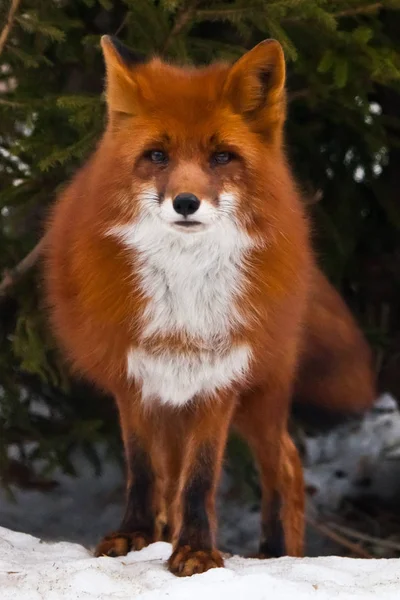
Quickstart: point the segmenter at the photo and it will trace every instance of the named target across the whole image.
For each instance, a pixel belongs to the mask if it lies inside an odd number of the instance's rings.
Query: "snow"
[[[121,600],[125,599],[160,600],[165,598],[177,600],[220,600],[226,598],[230,600],[262,600],[266,599],[281,600],[325,600],[334,598],[338,600],[366,600],[378,597],[382,600],[398,600],[400,592],[400,559],[367,560],[331,557],[295,559],[287,557],[279,559],[261,560],[233,557],[226,559],[226,568],[212,570],[204,574],[180,579],[169,573],[165,564],[171,550],[171,545],[160,542],[121,558],[93,558],[90,552],[79,545],[63,542],[49,544],[29,535],[0,528],[0,580],[1,600]]]
[[[343,499],[368,492],[389,500],[397,507],[400,499],[400,461],[396,456],[400,443],[400,414],[395,400],[388,395],[383,395],[369,413],[359,422],[335,428],[330,433],[306,439],[305,479],[309,488],[313,488],[309,504],[310,513],[315,517],[314,509],[327,514],[334,514]],[[51,542],[62,540],[82,544],[87,547],[93,546],[107,532],[116,528],[122,516],[124,493],[124,471],[107,452],[105,448],[99,447],[98,451],[102,465],[102,475],[98,478],[85,457],[81,455],[74,456],[74,464],[79,476],[74,478],[57,470],[53,475],[59,485],[53,489],[45,491],[12,487],[16,502],[11,502],[0,486],[0,525],[13,530],[23,531]],[[218,501],[218,544],[221,549],[244,555],[256,552],[260,532],[260,521],[259,504],[241,492],[226,469],[223,473]],[[318,556],[343,552],[342,548],[320,534],[312,528],[307,528],[307,556]],[[365,477],[369,477],[372,483],[368,489],[357,484]],[[337,477],[338,471],[346,476]]]
[[[0,487],[0,526],[28,533],[48,541],[68,541],[82,544],[87,547],[92,546],[107,532],[116,528],[123,516],[124,488],[124,471],[107,452],[104,447],[98,445],[97,449],[102,465],[102,473],[100,477],[96,475],[86,457],[78,453],[73,456],[73,462],[79,476],[74,477],[57,470],[51,476],[59,483],[54,489],[43,491],[35,489],[21,489],[12,485],[15,502],[8,500],[5,490]],[[219,547],[239,554],[249,554],[256,552],[260,533],[260,520],[259,505],[250,504],[246,499],[231,498],[232,478],[224,471],[222,477],[218,502],[219,514]],[[321,551],[318,545],[317,554]]]
[[[57,472],[53,475],[60,485],[46,492],[13,488],[17,503],[9,502],[4,492],[0,490],[0,533],[0,600],[116,600],[141,598],[148,600],[167,598],[182,600],[212,599],[281,600],[326,599],[351,600],[378,598],[386,600],[400,599],[400,559],[360,560],[322,555],[343,551],[309,528],[307,534],[307,558],[258,561],[236,556],[226,559],[226,569],[217,569],[185,579],[179,579],[169,573],[165,564],[171,550],[169,544],[159,543],[122,558],[93,558],[91,551],[101,536],[116,526],[121,518],[123,494],[123,472],[105,451],[100,451],[103,468],[102,477],[97,477],[84,457],[76,457],[74,463],[80,476],[76,478]],[[400,497],[400,414],[395,399],[384,394],[369,413],[357,423],[342,425],[327,434],[306,438],[305,476],[308,486],[314,487],[310,505],[324,512],[334,512],[343,498],[372,491],[379,496],[398,501]],[[224,471],[219,496],[219,547],[241,555],[256,551],[260,525],[259,505],[232,494],[232,480],[228,473]],[[371,481],[368,490],[358,487],[358,482],[367,476]],[[29,532],[33,536],[11,530]]]
[[[314,506],[320,510],[335,512],[344,498],[355,498],[367,494],[398,504],[400,492],[400,413],[397,401],[389,394],[382,394],[371,409],[359,422],[346,424],[335,428],[330,433],[304,439],[306,452],[304,473],[306,485],[313,490],[312,498]]]

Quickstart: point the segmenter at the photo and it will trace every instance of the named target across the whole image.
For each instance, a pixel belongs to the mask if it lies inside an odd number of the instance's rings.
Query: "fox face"
[[[240,183],[243,176],[243,168],[238,155],[225,149],[213,149],[218,145],[209,140],[202,145],[194,140],[190,141],[189,127],[183,134],[181,139],[163,143],[155,142],[154,149],[144,152],[140,158],[136,178],[140,177],[144,181],[140,184],[144,191],[142,210],[147,210],[162,222],[180,233],[184,234],[204,231],[221,220],[235,217],[235,203],[234,182]],[[166,135],[161,137],[168,139]]]
[[[152,228],[189,244],[193,243],[193,237],[212,232],[217,235],[227,233],[234,228],[251,235],[259,229],[265,229],[265,221],[269,218],[263,180],[269,178],[270,202],[275,202],[274,185],[278,184],[279,176],[276,172],[275,152],[279,151],[284,117],[284,60],[280,45],[272,40],[260,44],[232,66],[221,63],[200,69],[176,67],[155,59],[140,63],[130,52],[108,37],[103,37],[102,44],[107,70],[107,97],[109,117],[108,127],[103,140],[103,168],[113,190],[112,207],[108,212],[112,221],[109,231],[114,231],[123,224],[145,223]],[[115,199],[115,190],[118,186],[119,194]]]

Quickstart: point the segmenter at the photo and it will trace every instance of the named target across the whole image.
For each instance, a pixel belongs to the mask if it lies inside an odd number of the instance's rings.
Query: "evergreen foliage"
[[[104,68],[99,43],[101,34],[113,34],[138,51],[158,54],[181,62],[206,63],[214,59],[234,60],[260,40],[273,36],[283,44],[288,62],[289,115],[286,139],[291,160],[315,220],[316,243],[324,269],[347,298],[374,346],[385,383],[400,392],[398,369],[400,362],[399,284],[400,182],[400,119],[400,0],[374,2],[363,0],[113,0],[5,0],[0,8],[0,32],[7,33],[0,45],[0,271],[12,268],[33,248],[41,236],[41,224],[55,196],[94,147],[104,126],[105,110],[103,93]],[[114,412],[110,403],[81,382],[72,382],[62,365],[48,331],[40,294],[40,270],[33,268],[7,289],[0,288],[0,469],[6,482],[18,481],[16,465],[28,468],[24,481],[35,479],[32,469],[47,474],[57,465],[72,473],[71,451],[80,446],[96,467],[100,468],[93,443],[104,438],[116,452],[119,444]],[[12,7],[17,7],[11,23]]]

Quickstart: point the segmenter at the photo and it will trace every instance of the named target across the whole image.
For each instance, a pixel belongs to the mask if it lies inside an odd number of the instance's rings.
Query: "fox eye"
[[[223,165],[227,164],[232,161],[234,157],[233,153],[229,152],[217,152],[212,155],[211,162],[216,165]]]
[[[164,165],[168,162],[168,158],[167,154],[163,151],[159,150],[151,150],[146,153],[146,155],[149,160],[155,164]]]

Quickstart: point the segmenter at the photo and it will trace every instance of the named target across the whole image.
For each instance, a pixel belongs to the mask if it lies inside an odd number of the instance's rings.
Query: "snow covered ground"
[[[335,512],[343,498],[356,496],[368,492],[398,504],[400,497],[400,413],[395,400],[390,395],[383,395],[372,410],[361,422],[342,426],[327,434],[306,439],[305,480],[313,492],[311,497],[313,506],[326,513]],[[84,457],[77,456],[74,463],[80,477],[76,478],[57,472],[53,476],[60,484],[54,489],[46,492],[13,488],[17,503],[10,502],[0,487],[0,526],[28,533],[48,541],[64,541],[80,543],[87,547],[93,546],[106,532],[115,528],[120,520],[123,507],[123,474],[118,466],[100,450],[103,473],[98,478]],[[256,552],[260,525],[259,508],[232,492],[232,483],[225,471],[219,495],[219,547],[241,555]],[[307,556],[315,556],[335,553],[342,550],[310,529],[307,538]]]
[[[226,560],[226,570],[216,570],[184,580],[176,579],[164,567],[170,551],[170,545],[161,543],[119,559],[94,559],[90,551],[102,535],[116,526],[121,518],[123,494],[123,474],[114,462],[103,456],[103,475],[97,478],[86,460],[77,456],[76,466],[80,477],[75,478],[59,473],[53,475],[60,485],[49,492],[13,489],[18,502],[11,503],[0,489],[0,527],[0,561],[0,600],[116,600],[140,598],[147,600],[166,598],[195,600],[207,594],[207,600],[224,598],[254,600],[266,598],[270,600],[336,599],[400,599],[400,559],[363,561],[336,557],[312,558],[319,555],[334,554],[341,549],[312,531],[308,532],[307,554],[310,558],[260,561],[234,557]],[[319,508],[328,512],[336,509],[342,498],[356,495],[361,492],[357,482],[370,480],[370,491],[382,496],[400,497],[400,413],[393,398],[385,394],[361,423],[343,426],[326,435],[306,440],[305,479],[314,489],[311,502]],[[258,508],[232,494],[230,478],[224,473],[219,498],[219,548],[241,555],[256,551],[260,518]],[[27,532],[35,537],[15,532]]]
[[[13,486],[16,502],[10,501],[0,486],[0,526],[37,536],[46,541],[67,541],[81,544],[89,548],[94,546],[105,533],[116,528],[122,517],[124,494],[124,479],[122,470],[99,449],[104,471],[100,477],[96,476],[85,457],[77,456],[74,462],[79,476],[75,478],[59,472],[53,474],[59,485],[53,489],[48,491],[19,489]],[[236,497],[236,493],[232,493],[232,481],[225,471],[221,482],[218,503],[218,544],[221,550],[246,555],[256,552],[260,533],[260,517],[259,506],[249,502],[246,498]],[[313,532],[309,532],[307,548],[308,554],[313,556],[335,552],[336,546]]]
[[[177,578],[168,572],[165,563],[171,549],[169,544],[157,543],[121,558],[95,558],[82,546],[64,542],[49,544],[31,536],[0,528],[0,600],[159,600],[163,599],[184,600],[224,600],[267,600],[310,600],[366,600],[379,598],[379,600],[398,600],[400,596],[400,560],[365,560],[331,557],[298,559],[286,558],[261,561],[236,557],[226,559],[226,569],[215,569],[203,574],[183,579]]]
[[[371,409],[362,420],[345,424],[334,429],[327,434],[322,434],[305,440],[306,455],[304,472],[307,485],[314,488],[313,499],[314,505],[321,510],[336,512],[343,498],[355,498],[367,494],[395,504],[400,501],[400,412],[396,400],[389,394],[382,394]]]

